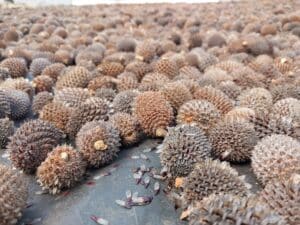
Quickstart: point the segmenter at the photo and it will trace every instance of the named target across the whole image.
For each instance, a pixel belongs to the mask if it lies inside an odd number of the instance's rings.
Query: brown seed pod
[[[128,38],[123,38],[117,41],[119,42],[116,43],[116,47],[118,51],[130,52],[134,52],[136,47],[136,42],[133,38],[127,37]]]
[[[231,194],[221,195],[217,195],[213,194],[199,202],[189,209],[189,225],[194,225],[199,224],[203,225],[216,224],[234,224],[257,225],[261,224],[278,225],[283,225],[287,222],[280,216],[270,209],[268,206],[257,201],[256,197],[239,197]]]
[[[141,137],[139,124],[137,120],[134,117],[127,113],[126,113],[119,112],[112,115],[109,120],[117,129],[119,132],[121,140],[122,145],[125,146],[129,146],[138,143]]]
[[[91,74],[90,73],[86,68],[79,66],[75,66],[69,70],[64,74],[58,77],[58,79],[56,83],[56,89],[62,89],[66,87],[70,87],[74,88],[78,87],[85,88],[88,84],[91,78]]]
[[[15,30],[17,29],[9,29],[9,30],[5,32],[3,37],[6,42],[17,42],[19,39],[19,35],[17,31]]]
[[[14,120],[18,120],[23,118],[26,116],[30,109],[31,104],[30,100],[28,96],[25,92],[17,90],[4,90],[5,93],[9,101],[11,110],[10,118]]]
[[[152,66],[150,64],[143,62],[137,61],[133,61],[135,62],[132,62],[127,65],[125,70],[129,72],[131,72],[135,74],[139,81],[143,78],[145,74],[152,72]]]
[[[180,68],[178,77],[180,78],[193,80],[195,81],[199,79],[202,75],[202,74],[196,67],[192,66],[184,66]]]
[[[226,45],[226,41],[224,37],[219,33],[214,33],[210,35],[207,40],[207,44],[209,48],[214,47],[216,46],[221,47],[224,45]]]
[[[52,194],[56,194],[60,193],[60,191],[74,187],[78,182],[82,179],[86,169],[86,163],[83,159],[80,153],[70,146],[65,145],[61,146],[57,146],[52,152],[50,152],[44,162],[38,167],[37,172],[38,183],[42,186],[43,189],[48,190]]]
[[[284,83],[286,84],[281,84],[273,86],[270,87],[270,91],[272,95],[273,99],[273,102],[276,102],[283,99],[288,98],[292,98],[299,99],[300,101],[300,90],[299,86],[298,86],[294,84],[288,84]]]
[[[154,41],[152,40],[146,40],[142,42],[137,44],[135,51],[136,51],[136,57],[137,59],[142,61],[149,62],[156,56],[156,45]]]
[[[221,114],[219,110],[211,103],[207,101],[203,100],[190,100],[192,101],[188,101],[182,105],[179,109],[177,117],[177,123],[180,124],[188,124],[195,125],[200,128],[205,132],[207,133],[218,121],[221,117]]]
[[[44,58],[37,58],[33,59],[33,60],[30,65],[30,71],[34,77],[35,76],[41,75],[42,71],[48,66],[52,64],[51,63],[48,59]]]
[[[267,39],[261,36],[256,36],[253,35],[246,37],[243,42],[243,44],[246,48],[248,52],[256,56],[265,54],[268,55],[272,55],[273,53],[273,48],[271,44],[271,43],[268,42]]]
[[[300,146],[299,142],[291,137],[284,135],[273,134],[273,135],[264,138],[258,142],[253,151],[251,160],[252,162],[251,166],[258,180],[264,185],[270,182],[274,179],[281,178],[286,178],[290,177],[294,173],[299,173],[300,169],[299,164],[300,166]]]
[[[179,69],[175,62],[174,62],[169,59],[165,59],[163,58],[156,62],[154,66],[154,72],[163,74],[167,76],[168,78],[172,79],[178,75],[179,73]]]
[[[245,196],[249,194],[249,188],[252,186],[245,182],[245,176],[239,176],[237,171],[231,167],[228,163],[215,160],[207,159],[203,161],[196,164],[193,171],[184,179],[183,184],[183,202],[184,206],[200,201],[204,198],[212,194],[225,194],[223,193],[231,194],[239,196]]]
[[[4,91],[0,89],[0,118],[1,118],[5,117],[10,116],[11,112],[10,100],[9,99],[5,91]]]
[[[232,60],[224,60],[226,61],[222,61],[214,65],[214,67],[221,69],[229,73],[230,75],[233,71],[241,69],[245,67],[242,63]]]
[[[52,93],[46,92],[41,92],[34,96],[32,104],[32,110],[35,115],[38,115],[40,111],[41,111],[44,106],[53,101],[53,97]]]
[[[238,120],[232,121],[227,120],[218,122],[215,127],[210,130],[209,138],[213,148],[212,152],[214,156],[222,160],[226,160],[232,162],[237,162],[237,163],[249,161],[252,155],[252,151],[258,140],[256,133],[252,125],[245,121],[236,121]]]
[[[139,88],[139,90],[142,90],[147,89],[144,91],[150,90],[148,89],[155,91],[159,90],[163,85],[168,83],[171,80],[165,75],[160,73],[152,72],[154,73],[149,73],[145,75],[141,81]]]
[[[242,88],[234,83],[235,82],[229,81],[223,81],[225,82],[221,82],[218,86],[218,90],[219,89],[224,93],[230,98],[233,100],[236,100],[239,95],[241,94],[242,90]]]
[[[266,24],[262,26],[260,30],[261,35],[265,36],[268,35],[276,35],[277,31],[276,25],[272,24]]]
[[[220,111],[220,112],[224,114],[231,110],[233,107],[234,106],[232,100],[221,91],[215,88],[208,86],[204,87],[202,87],[195,91],[194,94],[194,98],[202,100],[206,100],[210,102],[216,106]]]
[[[74,138],[82,126],[87,122],[88,122],[96,120],[108,120],[109,115],[113,112],[111,105],[111,103],[104,99],[96,97],[92,97],[90,98],[89,98],[83,103],[77,107],[72,110],[69,121],[66,127],[67,130],[70,137]]]
[[[255,111],[252,109],[246,107],[242,107],[236,106],[238,107],[235,107],[227,113],[225,114],[224,119],[224,120],[228,121],[232,121],[236,120],[241,121],[245,121],[249,122],[251,117],[255,117]]]
[[[90,97],[92,97],[87,89],[79,88],[64,88],[60,90],[55,90],[54,101],[55,102],[61,103],[66,106],[71,107],[78,107]]]
[[[192,95],[187,87],[179,81],[175,82],[172,82],[165,85],[160,89],[160,91],[162,94],[169,102],[173,108],[173,109],[177,111],[180,107],[182,105],[193,98]]]
[[[22,210],[25,209],[28,196],[28,185],[26,179],[17,171],[7,167],[3,165],[0,165],[0,203],[1,201],[0,208],[0,223],[3,225],[12,225],[16,224],[22,215]]]
[[[1,67],[0,68],[0,83],[1,83],[7,79],[11,77],[11,75],[8,69],[9,68]]]
[[[119,92],[115,97],[112,103],[114,111],[117,112],[121,112],[125,113],[132,114],[132,111],[133,103],[135,99],[139,94],[139,91],[129,90],[127,91]]]
[[[133,114],[137,119],[140,124],[142,129],[147,135],[157,137],[163,137],[167,133],[166,128],[171,125],[174,119],[174,115],[173,110],[171,106],[167,100],[161,94],[157,92],[148,91],[140,94],[136,98],[134,104],[133,110]]]
[[[9,78],[10,79],[7,79],[3,82],[0,84],[0,88],[4,89],[15,90],[19,90],[24,92],[27,93],[31,100],[33,98],[34,94],[34,88],[33,86],[28,79],[21,78],[17,78],[13,79]]]
[[[273,210],[285,219],[289,223],[287,224],[296,225],[300,219],[300,174],[294,174],[287,179],[281,179],[273,181],[268,183],[264,189],[259,194],[259,200],[264,203],[265,203]]]
[[[50,92],[52,91],[52,88],[54,84],[54,82],[52,78],[46,75],[42,75],[35,77],[32,82],[35,89],[36,94],[37,93],[45,91]]]
[[[24,59],[20,58],[8,58],[4,60],[3,60],[0,64],[1,67],[6,68],[8,69],[12,78],[23,77],[25,77],[27,74],[27,67],[26,62]]]
[[[117,88],[118,92],[134,89],[137,89],[139,84],[137,79],[135,75],[133,73],[129,72],[124,72],[118,76],[118,80],[116,80]]]
[[[191,49],[198,47],[201,47],[202,43],[202,37],[200,33],[198,32],[192,32],[189,36],[187,42],[188,48]]]
[[[274,104],[271,110],[270,118],[272,119],[273,118],[275,119],[279,117],[287,117],[291,118],[294,122],[300,123],[300,100],[292,98],[288,98],[277,101],[275,104]]]
[[[119,151],[120,141],[119,133],[117,129],[109,122],[99,121],[93,121],[85,124],[81,129],[77,135],[76,140],[76,144],[83,156],[84,160],[86,160],[89,167],[93,167],[98,168],[102,166],[106,165],[112,162],[116,158]]]
[[[116,91],[110,88],[101,88],[96,90],[94,96],[96,97],[103,98],[110,102],[114,102],[113,101],[116,95]]]
[[[110,76],[98,76],[100,77],[96,77],[89,82],[87,88],[92,91],[96,91],[98,89],[103,88],[107,88],[116,89],[116,87],[117,79]]]
[[[8,139],[12,134],[13,136],[14,130],[14,123],[7,118],[4,118],[0,119],[0,149],[3,148],[5,148],[8,141]]]
[[[54,63],[50,65],[49,65],[43,69],[41,75],[46,75],[50,77],[55,81],[56,81],[58,77],[59,77],[62,71],[66,68],[64,64],[60,63]]]
[[[7,146],[7,150],[9,151],[11,160],[13,165],[17,168],[27,173],[33,173],[36,169],[45,159],[50,151],[57,145],[62,141],[63,134],[60,130],[56,128],[51,124],[45,121],[39,120],[32,120],[24,123],[21,127],[17,129],[14,135],[12,136],[10,141]]]
[[[201,78],[204,79],[211,79],[215,81],[218,84],[225,81],[232,81],[233,79],[234,78],[225,71],[219,68],[211,67],[206,70],[204,74]]]
[[[124,70],[124,66],[122,64],[115,62],[102,62],[97,68],[98,71],[103,74],[107,76],[117,77],[117,75],[121,74]]]
[[[162,165],[166,167],[170,176],[174,178],[186,176],[193,170],[193,166],[198,162],[207,158],[211,157],[211,146],[204,132],[199,128],[194,126],[186,125],[179,125],[175,127],[168,128],[168,132],[162,144],[162,151],[160,155],[160,160]]]

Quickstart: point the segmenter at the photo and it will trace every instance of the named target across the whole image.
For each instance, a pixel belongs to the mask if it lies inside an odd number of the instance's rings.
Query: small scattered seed
[[[141,181],[143,174],[141,171],[137,171],[139,172],[133,174],[134,179],[136,180],[136,184],[139,184]]]
[[[37,195],[42,195],[50,193],[46,190],[41,190],[43,191],[38,191],[34,193]]]
[[[109,225],[109,222],[106,220],[102,218],[101,218],[93,215],[89,218],[98,224],[103,225]]]
[[[150,159],[144,154],[140,154],[141,159],[148,161],[150,161]]]
[[[160,186],[159,182],[155,182],[154,187],[154,194],[157,195],[159,194],[160,190]]]
[[[122,207],[127,209],[131,209],[131,205],[129,203],[122,200],[115,200],[116,204],[117,204]]]
[[[143,183],[144,181],[144,185],[146,189],[147,189],[150,184],[150,178],[148,175],[146,178],[145,176]]]
[[[133,200],[132,199],[132,192],[129,190],[127,190],[126,193],[126,199],[129,201]]]

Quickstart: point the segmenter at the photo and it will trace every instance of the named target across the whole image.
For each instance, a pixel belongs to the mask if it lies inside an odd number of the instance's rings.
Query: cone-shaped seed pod
[[[112,162],[116,158],[119,151],[120,141],[119,133],[117,129],[109,122],[99,121],[93,121],[85,124],[81,129],[77,135],[76,140],[76,144],[82,154],[84,158],[88,163],[88,166],[97,168],[108,164]]]
[[[134,52],[136,47],[136,42],[133,38],[127,37],[120,39],[116,44],[117,50],[119,51],[130,52]]]
[[[224,60],[226,61],[222,61],[214,65],[214,67],[221,69],[229,73],[230,75],[233,71],[244,68],[244,65],[242,63],[232,60]]]
[[[7,148],[10,154],[10,158],[12,162],[15,167],[20,169],[27,173],[33,173],[40,164],[44,161],[48,154],[53,148],[59,144],[63,137],[63,133],[58,129],[48,122],[40,120],[32,120],[23,124],[15,133],[11,138],[10,142],[8,143]]]
[[[293,72],[295,69],[295,64],[294,64],[292,59],[290,58],[283,57],[279,57],[275,59],[274,62],[275,67],[283,74],[288,75],[288,74]]]
[[[3,60],[0,64],[1,67],[6,68],[8,69],[12,78],[23,77],[25,77],[27,74],[27,67],[26,62],[24,59],[20,58],[8,58],[4,60]]]
[[[139,94],[139,91],[129,90],[128,91],[124,91],[117,94],[112,103],[113,104],[113,108],[115,112],[122,112],[130,114],[132,113],[132,109],[133,103],[135,99]]]
[[[135,74],[139,81],[143,78],[145,74],[150,73],[152,71],[152,67],[151,65],[144,62],[136,61],[129,63],[126,67],[126,71],[131,72]]]
[[[5,147],[8,141],[8,139],[12,134],[13,136],[14,130],[14,123],[7,118],[3,118],[1,119],[0,120],[0,149]]]
[[[180,124],[193,124],[200,128],[207,133],[219,120],[221,118],[221,114],[219,110],[211,103],[207,101],[203,100],[192,100],[183,104],[179,109],[177,117],[177,123]]]
[[[156,56],[156,45],[153,40],[145,40],[137,45],[136,50],[136,57],[137,59],[142,61],[149,62]]]
[[[161,164],[167,168],[169,175],[174,178],[186,176],[193,170],[194,164],[211,156],[211,146],[204,132],[199,128],[194,126],[186,125],[180,125],[168,129],[168,132],[162,144],[162,151],[160,155]]]
[[[109,88],[116,89],[116,85],[117,81],[116,79],[110,76],[100,76],[95,78],[90,81],[87,88],[90,90],[95,91],[100,88]]]
[[[24,118],[26,116],[30,109],[31,104],[28,96],[25,92],[17,90],[5,90],[6,95],[10,103],[11,109],[11,113],[10,117],[14,120],[16,120]]]
[[[207,197],[212,194],[222,194],[226,193],[241,196],[245,196],[249,194],[249,188],[252,186],[245,182],[244,176],[239,176],[237,171],[231,167],[228,163],[216,160],[206,159],[206,160],[195,165],[194,170],[184,179],[183,184],[183,202],[184,206],[188,206],[190,204],[195,202],[200,201],[205,197]]]
[[[46,91],[51,92],[53,87],[54,83],[53,79],[46,75],[42,75],[35,77],[33,81],[33,85],[35,89],[36,93],[43,92],[41,91]]]
[[[133,89],[137,89],[139,84],[137,79],[135,75],[133,73],[127,72],[125,72],[120,75],[119,76],[117,81],[116,79],[117,89],[119,92]]]
[[[247,47],[248,52],[254,55],[262,55],[264,54],[269,55],[273,54],[273,47],[264,37],[253,35],[250,36],[246,37],[243,43],[243,45]]]
[[[27,93],[31,100],[33,98],[34,94],[34,88],[32,84],[31,84],[29,80],[22,78],[11,79],[9,78],[0,84],[0,88],[4,89],[8,89],[19,90],[24,92]]]
[[[220,111],[220,112],[224,114],[231,110],[233,107],[234,106],[232,100],[221,91],[215,88],[209,86],[205,86],[207,87],[200,88],[194,92],[194,96],[196,99],[205,100],[206,100],[210,102],[216,106]]]
[[[1,118],[5,117],[10,116],[11,112],[10,100],[9,99],[7,96],[6,92],[0,89],[0,118]]]
[[[54,100],[52,101],[56,102],[61,103],[66,106],[71,107],[78,107],[90,97],[92,97],[87,89],[79,88],[63,88],[63,89],[55,91]]]
[[[43,189],[48,190],[52,194],[57,194],[61,191],[72,187],[81,180],[85,172],[87,164],[83,159],[80,153],[70,146],[65,145],[61,146],[57,146],[52,152],[50,152],[45,160],[37,169],[37,176],[39,184],[41,185]]]
[[[250,117],[253,116],[254,118],[255,114],[255,111],[252,109],[246,107],[242,107],[236,106],[238,107],[235,107],[226,114],[225,113],[224,120],[227,121],[236,121],[234,120],[243,121],[250,121]]]
[[[3,165],[0,165],[0,205],[0,224],[5,225],[13,225],[17,223],[19,219],[22,215],[22,210],[25,209],[28,195],[28,185],[26,179],[17,171],[7,167]]]
[[[51,77],[55,82],[63,70],[64,69],[66,68],[64,64],[60,63],[55,63],[53,64],[52,64],[44,68],[41,74],[42,75],[46,75],[50,77]]]
[[[297,140],[285,135],[281,135],[273,134],[273,135],[263,138],[254,148],[251,160],[253,161],[251,165],[256,176],[261,183],[265,185],[269,182],[274,179],[281,178],[286,178],[290,177],[292,173],[299,173],[300,169],[300,144]]]
[[[182,105],[193,98],[192,95],[187,87],[179,81],[175,82],[172,82],[165,85],[160,90],[160,91],[163,95],[169,102],[175,111],[177,111],[180,107]]]
[[[138,143],[141,137],[140,130],[140,128],[137,120],[132,116],[130,114],[118,112],[111,116],[109,120],[117,129],[119,131],[122,145],[127,146],[129,146]]]
[[[35,76],[41,75],[42,71],[48,66],[52,64],[51,63],[48,59],[44,58],[35,58],[37,59],[33,59],[32,63],[30,65],[30,71],[34,77]]]
[[[113,111],[111,107],[111,103],[104,99],[95,97],[92,97],[88,99],[78,107],[77,107],[73,110],[72,111],[69,121],[66,127],[67,130],[70,137],[75,137],[77,133],[83,125],[87,122],[97,120],[108,120],[109,115],[113,112]]]
[[[196,67],[192,66],[182,66],[184,67],[180,68],[178,77],[185,79],[198,80],[202,75],[201,73]]]
[[[40,111],[41,111],[44,106],[53,101],[53,97],[52,93],[46,92],[41,92],[34,96],[32,104],[32,110],[35,115],[38,115]]]
[[[4,33],[4,37],[3,37],[5,41],[10,42],[17,42],[19,40],[19,36],[18,32],[14,29],[10,29]]]
[[[49,122],[58,128],[65,133],[67,133],[67,125],[69,121],[71,113],[72,113],[73,109],[69,107],[65,106],[61,103],[55,102],[51,102],[44,106],[42,109],[39,113],[39,118],[45,121],[47,121]]]
[[[141,126],[143,130],[147,135],[155,137],[164,137],[167,132],[166,130],[169,125],[171,125],[174,119],[173,109],[169,103],[161,94],[157,92],[153,92],[149,91],[150,92],[145,92],[137,96],[134,103],[133,114],[137,119]]]
[[[245,121],[234,121],[224,120],[226,121],[221,121],[214,127],[210,130],[210,134],[209,138],[213,148],[212,152],[214,156],[222,160],[226,160],[232,162],[245,162],[250,160],[252,153],[252,151],[258,140],[256,133],[252,125]]]
[[[270,91],[273,97],[273,101],[276,102],[283,99],[288,98],[295,98],[299,100],[300,98],[300,87],[294,84],[279,84],[281,85],[277,85],[270,88]]]
[[[150,89],[155,91],[160,89],[163,85],[168,83],[170,80],[166,75],[159,73],[155,73],[149,73],[145,75],[141,81],[139,89],[146,89],[146,91]],[[140,88],[143,87],[145,88]],[[148,87],[150,88],[147,88]]]
[[[219,89],[224,93],[230,98],[233,100],[236,100],[239,95],[241,94],[242,90],[242,88],[234,83],[235,82],[229,81],[224,81],[226,82],[221,82],[219,86],[218,85],[218,89]]]
[[[108,88],[101,88],[96,90],[94,96],[96,97],[103,98],[110,102],[114,102],[113,101],[116,96],[116,91],[114,89]]]
[[[225,224],[236,225],[240,224],[249,225],[258,225],[262,224],[271,225],[282,225],[286,224],[286,221],[274,211],[268,208],[268,206],[256,201],[258,200],[254,197],[243,197],[241,198],[237,196],[228,194],[224,195],[215,195],[213,194],[199,202],[189,209],[189,225],[205,225],[216,224],[221,225]]]
[[[287,117],[291,118],[294,122],[300,123],[300,100],[299,100],[292,98],[288,98],[280,100],[274,104],[271,110],[270,118]]]
[[[202,78],[205,79],[211,79],[215,81],[218,84],[225,81],[232,81],[233,79],[233,77],[226,72],[226,71],[216,67],[209,67],[205,72]]]
[[[154,70],[154,72],[160,73],[165,75],[171,79],[178,75],[179,74],[179,70],[178,66],[174,62],[169,59],[162,59],[155,63]]]
[[[1,67],[0,68],[0,83],[7,79],[11,77],[11,75],[8,69],[9,68]]]
[[[66,87],[70,87],[74,88],[78,87],[85,88],[88,84],[90,80],[91,76],[90,72],[85,68],[80,66],[75,66],[64,74],[58,77],[58,79],[56,83],[56,89],[62,89]]]
[[[99,72],[107,76],[110,76],[115,77],[120,74],[124,71],[124,66],[122,64],[115,62],[104,62],[98,66],[97,69]]]

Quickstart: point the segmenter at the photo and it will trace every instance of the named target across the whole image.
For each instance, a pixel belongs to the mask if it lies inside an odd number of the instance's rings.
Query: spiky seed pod
[[[8,141],[8,139],[12,134],[13,136],[14,128],[14,123],[7,118],[3,118],[1,119],[0,120],[0,149],[5,147]]]
[[[116,127],[120,134],[121,141],[122,145],[127,146],[129,146],[138,143],[141,137],[139,124],[137,120],[134,117],[127,113],[118,112],[111,116],[109,121]]]
[[[26,62],[24,59],[20,58],[8,58],[4,60],[0,63],[0,65],[1,67],[6,68],[8,69],[10,73],[12,78],[23,77],[25,77],[27,74],[27,67]]]
[[[28,185],[26,179],[17,171],[7,167],[3,165],[0,165],[0,223],[3,225],[12,225],[16,224],[19,219],[22,215],[22,210],[25,209],[28,196]]]
[[[94,122],[89,122],[85,124],[79,132],[76,138],[76,144],[83,156],[84,160],[86,160],[89,167],[93,167],[97,168],[108,164],[112,162],[116,158],[119,151],[120,141],[119,133],[117,129],[109,122],[99,121],[92,121]]]
[[[249,67],[255,71],[262,74],[269,80],[278,78],[282,75],[276,67],[274,65],[273,60],[270,56],[270,59],[267,56],[263,55],[261,56],[259,56],[254,60],[248,64]],[[272,61],[270,63],[269,59],[270,60]]]
[[[264,87],[266,86],[265,81],[265,76],[261,74],[257,73],[253,70],[248,67],[245,67],[244,65],[244,67],[234,70],[231,74],[233,78],[233,81],[238,85],[246,89],[247,88]]]
[[[152,70],[152,66],[150,64],[143,62],[137,61],[133,61],[135,62],[132,62],[127,65],[125,70],[129,72],[131,72],[135,74],[139,81],[143,78],[145,74],[150,73]]]
[[[287,179],[282,179],[276,180],[267,184],[263,190],[259,194],[259,200],[265,203],[272,209],[286,220],[288,224],[295,225],[300,221],[300,174],[294,174]]]
[[[290,177],[294,173],[299,173],[300,169],[300,143],[295,139],[291,137],[284,135],[273,134],[273,135],[264,138],[258,142],[253,151],[251,160],[252,162],[251,166],[252,166],[254,173],[259,181],[264,185],[274,179],[281,178],[286,178]]]
[[[122,112],[130,114],[132,114],[132,111],[133,103],[135,99],[139,94],[139,91],[129,90],[128,91],[124,91],[117,94],[112,103],[113,104],[113,108],[115,112]]]
[[[272,96],[270,92],[267,90],[263,88],[251,88],[253,89],[243,91],[239,97],[238,96],[239,105],[243,107],[247,107],[253,109],[258,114],[264,115],[264,114],[268,113],[271,108],[273,104]]]
[[[110,76],[115,77],[120,74],[124,71],[124,66],[122,64],[115,62],[102,62],[97,68],[98,71],[103,74],[107,76]]]
[[[213,148],[212,152],[214,156],[222,160],[226,160],[232,162],[237,162],[237,163],[249,161],[252,155],[252,151],[258,140],[256,133],[252,125],[245,121],[236,121],[238,120],[232,121],[227,120],[218,122],[215,127],[210,130],[210,134],[209,138]]]
[[[221,118],[221,114],[219,110],[211,103],[207,101],[203,100],[190,100],[183,104],[179,109],[177,117],[177,123],[180,124],[193,124],[200,128],[207,133],[219,120]]]
[[[109,101],[109,102],[113,102],[114,99],[116,95],[116,91],[114,89],[108,88],[101,88],[96,90],[94,96],[96,97],[103,98]]]
[[[159,73],[153,72],[155,73],[149,73],[145,75],[141,81],[140,86],[149,86],[153,87],[154,90],[159,90],[163,85],[168,83],[170,80],[166,75]]]
[[[116,44],[116,47],[118,51],[130,52],[134,52],[136,47],[136,41],[132,38],[124,38],[120,39]]]
[[[215,88],[209,86],[205,86],[200,88],[194,92],[194,98],[202,100],[206,100],[210,102],[216,106],[220,111],[220,112],[224,114],[231,110],[233,107],[234,106],[232,100],[226,95],[221,91]]]
[[[202,54],[197,53],[199,54],[196,54],[197,58],[197,61],[196,66],[201,70],[199,71],[204,71],[211,66],[215,65],[218,61],[218,58],[216,57],[212,54],[204,53],[206,54],[200,53]]]
[[[248,52],[256,56],[265,54],[268,55],[272,55],[273,53],[273,48],[271,44],[265,38],[260,36],[255,36],[254,35],[246,37],[243,43],[243,44],[246,48]]]
[[[188,48],[191,49],[198,47],[201,47],[202,43],[202,37],[200,33],[198,32],[192,32],[189,36],[187,42]]]
[[[11,112],[10,100],[7,96],[6,92],[0,89],[0,118],[1,118],[5,117],[10,116]]]
[[[50,77],[55,81],[56,81],[59,76],[64,69],[65,69],[65,65],[61,63],[54,63],[50,65],[49,65],[43,69],[41,75],[46,75]]]
[[[135,51],[136,51],[136,57],[137,59],[142,61],[149,62],[156,56],[156,45],[153,40],[146,40],[142,42],[137,44]]]
[[[230,74],[234,71],[240,69],[244,67],[245,66],[241,63],[233,60],[225,60],[227,61],[222,61],[214,65],[214,67],[219,68],[229,73]]]
[[[57,102],[51,102],[44,106],[40,112],[39,110],[39,118],[42,120],[47,121],[54,125],[54,126],[58,128],[65,133],[67,133],[67,126],[71,113],[74,110],[71,108],[66,106],[61,103]]]
[[[32,104],[32,110],[35,115],[38,115],[40,111],[41,111],[44,106],[53,101],[53,97],[52,93],[46,92],[41,92],[34,96]]]
[[[207,40],[207,44],[209,48],[216,46],[221,47],[224,45],[226,45],[226,41],[224,37],[219,33],[214,33],[210,35]]]
[[[169,125],[171,125],[174,119],[174,115],[173,110],[171,106],[167,100],[163,96],[163,95],[158,92],[149,91],[140,94],[136,98],[134,104],[133,110],[133,114],[137,119],[140,124],[142,129],[147,135],[155,137],[164,137],[167,132],[166,130]]]
[[[232,81],[233,79],[234,78],[225,71],[219,68],[217,68],[211,67],[206,70],[202,78],[204,79],[208,78],[209,79],[215,80],[214,81],[219,84],[220,82],[227,81]]]
[[[52,91],[52,88],[54,84],[54,82],[52,78],[46,75],[42,75],[35,77],[32,82],[35,89],[36,94],[37,93],[45,91],[50,92]]]
[[[78,87],[85,88],[88,84],[91,78],[91,74],[90,73],[86,68],[79,66],[75,66],[69,70],[64,74],[63,75],[58,77],[58,79],[56,83],[56,89],[62,89],[66,87],[70,87],[74,88]]]
[[[233,100],[236,100],[239,95],[241,94],[242,90],[242,88],[233,82],[231,81],[224,81],[219,84],[218,89],[219,89],[224,93],[230,98]]]
[[[111,107],[111,103],[104,99],[96,97],[92,97],[90,98],[89,98],[83,103],[79,106],[72,110],[69,121],[67,125],[67,130],[70,137],[75,137],[77,133],[83,125],[87,122],[93,121],[96,120],[108,120],[109,115],[113,112],[112,108]]]
[[[73,63],[74,61],[74,55],[70,50],[66,50],[62,49],[55,52],[55,57],[57,62],[62,63],[66,65],[69,65]]]
[[[52,64],[51,63],[48,59],[44,58],[36,58],[35,60],[34,58],[30,65],[30,71],[34,77],[35,76],[41,75],[42,71],[48,66]]]
[[[129,72],[123,72],[125,73],[120,74],[124,76],[122,76],[117,79],[119,80],[116,80],[117,88],[118,92],[134,89],[137,89],[139,85],[138,81],[134,74]]]
[[[299,86],[298,86],[294,84],[288,84],[284,83],[286,84],[282,84],[270,87],[270,91],[273,97],[273,102],[276,102],[283,99],[288,98],[293,98],[300,99],[300,90]]]
[[[279,117],[287,117],[291,118],[294,122],[300,123],[300,100],[292,98],[288,98],[280,100],[274,104],[271,110],[270,118],[275,118],[275,119]]]
[[[192,66],[184,66],[180,68],[178,77],[185,79],[198,80],[202,75],[201,73],[196,67]]]
[[[204,198],[212,194],[222,194],[226,193],[241,196],[245,196],[249,194],[249,188],[252,186],[245,182],[244,176],[239,176],[237,171],[233,168],[226,162],[221,162],[217,160],[206,159],[205,161],[200,162],[196,164],[192,172],[184,179],[183,184],[183,202],[184,206],[200,201]]]
[[[154,68],[154,72],[160,73],[165,75],[169,78],[172,79],[179,74],[179,70],[178,66],[174,62],[169,59],[162,59],[158,61],[155,64]]]
[[[87,88],[90,90],[95,91],[100,88],[109,88],[116,89],[116,85],[117,81],[116,79],[110,76],[99,76],[101,77],[96,77],[89,82]]]
[[[199,162],[208,158],[211,156],[211,146],[204,132],[199,128],[194,126],[186,125],[179,125],[175,127],[168,128],[168,132],[162,144],[162,151],[160,157],[161,164],[167,168],[169,175],[174,178],[179,177],[184,177],[188,175],[193,169],[195,163]]]
[[[52,101],[61,103],[64,105],[70,107],[78,107],[90,97],[92,97],[87,89],[79,88],[63,88],[63,89],[55,91],[54,100]]]
[[[63,190],[71,188],[82,179],[86,169],[87,163],[83,159],[80,153],[70,146],[65,145],[61,146],[57,146],[52,152],[50,152],[45,160],[37,169],[37,174],[38,182],[42,187],[43,189],[48,190],[52,194],[58,194]]]
[[[7,79],[11,77],[11,75],[8,69],[9,68],[4,67],[0,67],[0,83]]]
[[[283,225],[287,222],[280,216],[273,211],[267,206],[261,203],[257,202],[256,197],[240,197],[230,194],[222,195],[218,195],[212,194],[200,202],[196,203],[193,207],[190,208],[189,225],[204,225],[217,224],[221,225],[225,224],[236,225],[240,224],[249,225],[257,225],[261,224],[272,225]]]
[[[274,62],[275,67],[283,74],[286,74],[287,75],[295,70],[295,65],[292,59],[290,58],[283,58],[279,57],[275,59]]]
[[[169,102],[173,108],[173,109],[177,111],[180,107],[182,105],[186,102],[192,99],[193,97],[188,88],[183,84],[179,81],[170,83],[164,85],[160,91],[163,95]]]
[[[33,173],[40,164],[44,161],[47,156],[48,152],[52,151],[52,149],[60,143],[63,137],[63,133],[58,129],[48,122],[40,120],[32,120],[24,123],[21,127],[17,129],[14,135],[12,136],[10,141],[7,146],[7,149],[10,154],[10,158],[14,166],[19,169],[27,173]]]
[[[17,42],[19,40],[19,36],[18,32],[14,29],[9,29],[9,30],[5,32],[3,37],[6,42]]]
[[[24,92],[27,93],[31,100],[33,98],[34,94],[34,90],[33,86],[28,79],[21,78],[17,78],[13,79],[9,78],[10,79],[7,79],[3,82],[0,84],[0,88],[6,89],[10,89],[19,90]]]
[[[195,91],[199,89],[197,88],[200,88],[200,86],[198,82],[193,80],[187,79],[183,79],[179,81],[186,86],[189,90],[192,95],[194,95]]]
[[[252,116],[255,116],[255,111],[252,109],[246,107],[242,107],[236,106],[238,107],[235,107],[226,114],[225,113],[224,120],[231,120],[231,121],[235,120],[244,121],[248,121],[249,123],[251,115]]]
[[[10,104],[11,112],[10,117],[14,120],[18,120],[23,118],[26,116],[30,109],[31,104],[30,100],[28,96],[25,92],[17,90],[4,90],[8,99]]]

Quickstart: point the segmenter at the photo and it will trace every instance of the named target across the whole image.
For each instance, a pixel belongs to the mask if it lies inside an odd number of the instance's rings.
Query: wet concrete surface
[[[162,190],[159,195],[155,196],[151,204],[146,206],[138,206],[131,209],[126,209],[121,207],[115,203],[115,199],[124,199],[126,190],[131,190],[132,193],[138,191],[141,196],[153,196],[153,187],[155,180],[151,179],[150,185],[147,190],[141,185],[136,185],[133,176],[132,169],[144,164],[148,167],[154,167],[160,169],[159,155],[153,151],[144,154],[143,150],[156,146],[162,141],[158,140],[147,140],[137,146],[129,149],[123,149],[118,158],[114,163],[106,167],[97,170],[89,171],[89,176],[83,182],[72,189],[55,196],[47,194],[37,194],[41,189],[36,182],[34,176],[27,176],[30,181],[30,196],[28,201],[29,207],[24,211],[23,216],[17,225],[40,225],[92,225],[96,223],[89,218],[92,214],[108,220],[110,225],[176,225],[187,224],[178,219],[180,212],[175,210],[173,205],[168,200]],[[252,186],[252,191],[257,192],[259,187],[249,165],[233,165],[238,171],[240,175],[246,175],[246,179]],[[132,159],[132,155],[139,155],[142,153],[149,157],[150,161],[142,159]],[[97,180],[93,179],[106,172],[111,172],[111,176],[104,176]],[[0,162],[9,163],[6,159],[1,157]]]

